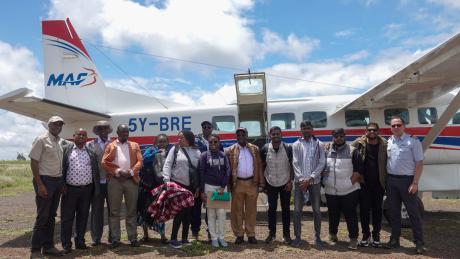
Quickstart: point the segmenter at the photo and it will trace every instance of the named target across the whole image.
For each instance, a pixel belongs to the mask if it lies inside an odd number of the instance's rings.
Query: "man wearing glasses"
[[[387,197],[389,205],[392,230],[390,240],[386,245],[386,248],[398,248],[400,245],[399,240],[401,232],[401,203],[403,202],[408,212],[412,227],[413,237],[416,247],[416,253],[422,254],[424,250],[421,217],[418,207],[417,198],[418,184],[422,173],[424,156],[422,146],[419,140],[405,133],[405,122],[400,116],[393,116],[391,120],[391,130],[393,134],[388,141],[387,153],[388,157],[387,166],[388,175],[387,186]]]
[[[359,205],[360,207],[360,218],[363,238],[359,245],[367,248],[370,244],[370,230],[369,226],[370,220],[370,215],[372,210],[372,223],[373,227],[372,236],[372,246],[376,247],[380,247],[380,234],[382,218],[382,206],[385,189],[386,170],[387,152],[386,154],[387,143],[385,139],[379,135],[379,125],[374,122],[370,122],[366,127],[365,135],[355,140],[351,145],[356,148],[363,166],[360,179],[361,185]]]

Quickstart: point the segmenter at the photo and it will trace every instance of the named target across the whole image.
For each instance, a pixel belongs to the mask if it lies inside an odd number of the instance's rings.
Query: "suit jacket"
[[[103,178],[107,178],[107,172],[102,166],[102,160],[104,153],[104,149],[102,149],[97,141],[97,139],[96,139],[87,143],[87,147],[95,153],[97,158],[99,172],[100,178],[105,179]]]
[[[259,149],[256,145],[247,142],[247,146],[253,158],[253,170],[254,168],[253,177],[253,182],[255,185],[263,187],[265,184],[264,178],[262,172],[261,161]],[[239,147],[238,142],[228,148],[226,153],[228,155],[231,168],[230,183],[230,188],[234,188],[237,183],[237,174],[239,158]]]
[[[117,153],[117,139],[107,145],[102,159],[102,167],[108,172],[107,179],[109,180],[116,175],[116,172],[119,167],[118,165],[114,163]],[[132,178],[133,181],[138,184],[140,180],[139,176],[139,172],[142,167],[143,163],[143,159],[141,151],[139,145],[135,142],[128,141],[129,148],[130,162],[130,168],[134,174]]]
[[[99,182],[100,179],[98,162],[97,159],[96,154],[85,145],[84,148],[88,154],[90,158],[91,164],[92,177],[94,189],[94,195],[98,195],[100,191],[100,187]],[[72,143],[65,146],[64,145],[63,154],[63,165],[62,178],[64,183],[66,183],[67,171],[68,173],[69,165],[69,157],[73,148],[76,144]]]

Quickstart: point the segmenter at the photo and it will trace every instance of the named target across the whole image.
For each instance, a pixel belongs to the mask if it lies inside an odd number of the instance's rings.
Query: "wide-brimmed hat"
[[[97,135],[98,135],[98,128],[103,127],[109,127],[109,134],[112,133],[113,129],[109,122],[108,121],[100,120],[102,121],[98,121],[93,127],[93,133]]]

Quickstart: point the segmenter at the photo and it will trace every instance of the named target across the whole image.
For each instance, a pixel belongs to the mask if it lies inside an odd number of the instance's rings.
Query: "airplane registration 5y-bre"
[[[131,139],[142,145],[149,145],[159,133],[166,133],[174,143],[177,139],[177,131],[189,129],[196,133],[201,131],[200,123],[205,120],[211,121],[224,146],[228,146],[236,142],[235,129],[240,126],[248,128],[250,138],[257,144],[266,143],[268,128],[275,125],[282,127],[285,142],[292,143],[300,136],[299,125],[302,120],[311,120],[315,129],[314,134],[324,142],[331,141],[331,129],[341,127],[346,130],[348,142],[364,134],[364,126],[371,121],[379,123],[382,135],[390,136],[389,120],[394,115],[401,115],[407,123],[407,132],[419,138],[422,142],[425,154],[424,169],[419,188],[420,192],[431,191],[434,197],[451,198],[460,198],[460,102],[460,95],[455,91],[460,85],[460,34],[456,35],[383,82],[360,95],[324,96],[285,100],[267,100],[264,73],[234,74],[237,97],[237,103],[218,107],[191,107],[143,95],[106,87],[94,63],[69,20],[43,20],[42,25],[44,56],[45,99],[31,96],[31,89],[21,88],[0,96],[0,108],[46,122],[51,115],[61,115],[66,122],[61,136],[71,140],[74,128],[90,128],[99,120],[108,120],[112,125],[125,124],[129,126]]]

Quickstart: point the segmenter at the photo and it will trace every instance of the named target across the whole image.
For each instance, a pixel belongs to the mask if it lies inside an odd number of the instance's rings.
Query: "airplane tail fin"
[[[45,98],[54,101],[70,105],[100,112],[106,112],[106,87],[99,74],[89,54],[68,18],[65,20],[52,20],[42,21],[42,27],[44,54],[44,70]]]

